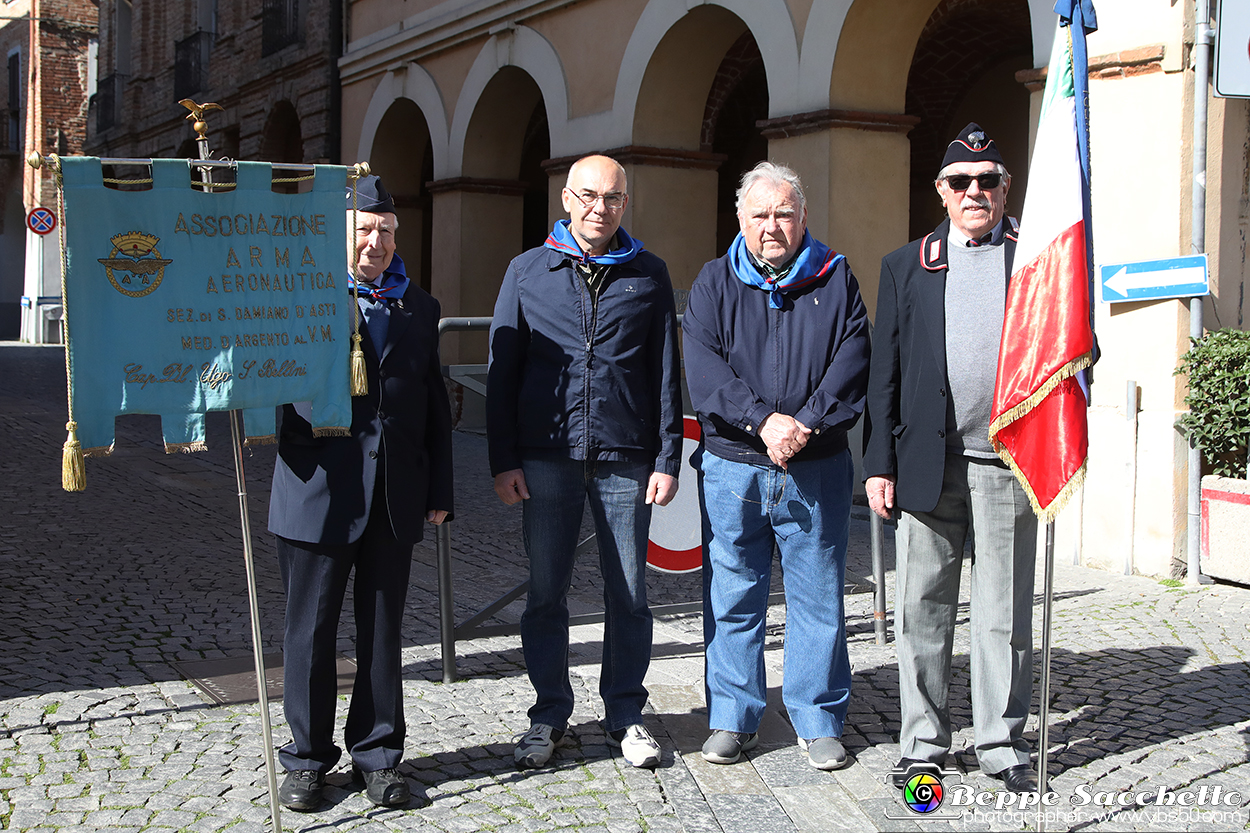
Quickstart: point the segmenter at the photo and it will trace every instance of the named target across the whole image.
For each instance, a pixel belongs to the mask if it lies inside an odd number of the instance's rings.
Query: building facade
[[[224,111],[208,113],[209,139],[215,157],[257,161],[338,163],[339,110],[337,60],[342,51],[342,0],[190,0],[174,3],[145,0],[100,0],[99,83],[91,101],[86,152],[103,158],[198,157],[187,109],[178,103],[183,99],[220,104]]]
[[[738,174],[764,157],[795,167],[806,184],[811,232],[848,257],[873,311],[881,256],[932,228],[942,215],[932,185],[946,142],[967,121],[978,121],[998,142],[1014,175],[1008,212],[1017,213],[1027,190],[1029,147],[1040,107],[1041,79],[1057,30],[1052,0],[402,0],[354,0],[346,7],[346,51],[341,60],[343,162],[366,160],[388,181],[401,215],[400,248],[414,273],[442,302],[444,315],[490,315],[506,262],[526,247],[538,244],[560,209],[559,195],[570,161],[589,152],[608,152],[626,165],[632,195],[623,225],[668,262],[678,293],[689,288],[702,263],[724,252],[735,229],[732,196]],[[1096,318],[1103,355],[1094,378],[1089,475],[1084,490],[1058,520],[1059,556],[1118,571],[1128,553],[1135,573],[1176,576],[1185,563],[1187,444],[1173,426],[1183,405],[1184,381],[1171,374],[1188,343],[1189,311],[1183,300],[1098,306]],[[1193,112],[1193,3],[1097,0],[1100,30],[1089,38],[1096,258],[1101,263],[1189,254]],[[1244,99],[1210,101],[1207,236],[1214,288],[1205,310],[1210,326],[1244,326],[1250,111]],[[485,339],[466,333],[445,341],[445,362],[482,361]],[[1126,413],[1124,390],[1129,379],[1141,388],[1140,414]]]
[[[26,213],[37,205],[55,209],[55,188],[50,178],[29,168],[24,161],[28,152],[81,154],[85,137],[87,98],[94,82],[94,56],[97,33],[96,6],[88,0],[11,0],[0,7],[0,49],[6,69],[0,79],[0,335],[0,339],[16,339],[27,329],[55,339],[59,304],[59,271],[45,288],[36,281],[43,252],[42,239],[26,229]]]

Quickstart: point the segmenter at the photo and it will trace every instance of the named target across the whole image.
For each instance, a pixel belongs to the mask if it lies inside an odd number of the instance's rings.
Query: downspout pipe
[[[1210,64],[1213,38],[1210,26],[1210,0],[1196,0],[1194,58],[1195,71],[1194,80],[1193,171],[1191,221],[1191,254],[1202,254],[1205,250],[1207,142]],[[1201,449],[1191,440],[1188,458],[1188,549],[1187,584],[1194,585],[1203,583],[1200,566],[1201,500]],[[1203,335],[1203,297],[1192,297],[1190,301],[1190,336],[1199,340]]]

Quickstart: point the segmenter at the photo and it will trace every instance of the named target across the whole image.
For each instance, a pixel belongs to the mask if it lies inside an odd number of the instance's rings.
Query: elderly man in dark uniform
[[[311,811],[319,805],[325,776],[342,754],[334,742],[336,691],[336,633],[348,579],[353,570],[357,669],[343,742],[372,803],[399,807],[410,800],[410,788],[399,770],[405,736],[401,679],[401,626],[414,544],[423,538],[423,522],[443,523],[452,509],[451,419],[438,351],[439,303],[409,280],[394,245],[397,220],[392,200],[376,175],[359,180],[355,211],[350,187],[347,193],[349,256],[356,258],[368,392],[353,398],[350,436],[318,436],[310,424],[305,403],[283,406],[268,525],[277,538],[277,550],[287,599],[284,649],[285,713],[294,739],[279,751],[287,773],[278,798],[288,809]]]
[[[934,185],[949,215],[935,231],[883,258],[869,387],[864,466],[870,508],[885,519],[898,507],[896,622],[901,692],[901,760],[892,775],[895,786],[904,786],[913,770],[943,765],[951,743],[949,688],[964,541],[971,539],[971,688],[976,752],[980,767],[1017,793],[1038,790],[1023,734],[1032,692],[1031,619],[1037,525],[1026,493],[989,444],[988,430],[1007,289],[1016,243],[1015,222],[1004,214],[1011,180],[996,145],[977,124],[968,124],[950,144]]]

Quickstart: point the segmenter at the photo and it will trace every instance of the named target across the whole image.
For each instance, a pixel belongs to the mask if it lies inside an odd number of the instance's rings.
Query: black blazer
[[[946,451],[947,375],[944,296],[947,271],[947,239],[951,224],[947,218],[935,231],[883,257],[874,326],[864,434],[863,476],[895,476],[895,505],[908,511],[927,512],[935,508],[941,492]],[[1009,220],[1004,238],[1006,275],[1010,278],[1016,243],[1014,222]]]
[[[368,395],[352,398],[351,437],[314,437],[311,425],[289,404],[283,406],[279,428],[279,445],[270,500],[269,529],[278,536],[307,543],[346,544],[360,539],[369,518],[378,476],[385,478],[383,493],[396,539],[414,542],[422,540],[426,511],[436,509],[451,511],[453,497],[450,405],[442,376],[438,348],[439,303],[416,285],[411,284],[401,300],[391,304],[386,345],[379,356],[362,321],[360,328],[368,378]]]

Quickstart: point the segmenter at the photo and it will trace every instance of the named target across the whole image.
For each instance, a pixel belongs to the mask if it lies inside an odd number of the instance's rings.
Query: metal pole
[[[874,588],[874,617],[875,645],[887,645],[886,600],[884,554],[884,520],[874,512],[870,512],[870,534]]]
[[[1039,747],[1038,760],[1039,796],[1045,796],[1047,792],[1048,729],[1049,709],[1051,635],[1052,619],[1054,544],[1054,521],[1046,524],[1042,639],[1041,690],[1039,704]],[[1038,812],[1038,831],[1045,831],[1046,804],[1039,801]]]
[[[437,577],[438,583],[441,649],[444,683],[451,683],[457,680],[455,648],[455,627],[453,597],[449,523],[445,521],[436,527],[437,557]]]
[[[444,684],[457,681],[455,649],[455,627],[452,570],[450,547],[450,523],[445,521],[436,527],[436,550],[441,652]],[[489,328],[492,320],[490,316],[480,317],[448,317],[440,320],[438,326],[439,342],[446,331],[459,331],[484,330]],[[445,367],[444,376],[448,375]]]
[[[252,634],[255,673],[262,728],[262,743],[266,767],[272,824],[274,833],[282,832],[276,772],[263,652],[263,642],[255,576],[243,454],[243,435],[240,412],[236,409],[229,412],[236,474],[236,478]],[[200,130],[201,121],[197,120],[197,147],[200,160],[208,160],[211,153],[205,129]],[[200,165],[205,184],[212,182],[211,167]]]
[[[1126,417],[1130,425],[1131,437],[1131,448],[1128,463],[1128,529],[1123,568],[1123,575],[1132,575],[1134,559],[1136,486],[1138,439],[1138,412],[1139,402],[1137,384],[1135,380],[1127,380]]]
[[[247,507],[247,495],[243,464],[241,416],[239,410],[230,410],[229,415],[231,424],[245,561],[247,578],[255,670],[262,727],[262,739],[268,782],[271,816],[274,832],[278,833],[282,830],[276,773],[263,653],[263,644],[253,559],[251,530]]]
[[[1191,220],[1191,252],[1197,254],[1205,251],[1207,136],[1211,39],[1209,0],[1196,0],[1194,57],[1195,61],[1193,146],[1193,178]],[[1202,457],[1200,447],[1191,439],[1188,457],[1188,548],[1187,583],[1193,585],[1203,583],[1200,568],[1201,469]],[[1190,336],[1196,340],[1203,336],[1203,297],[1190,298]]]

